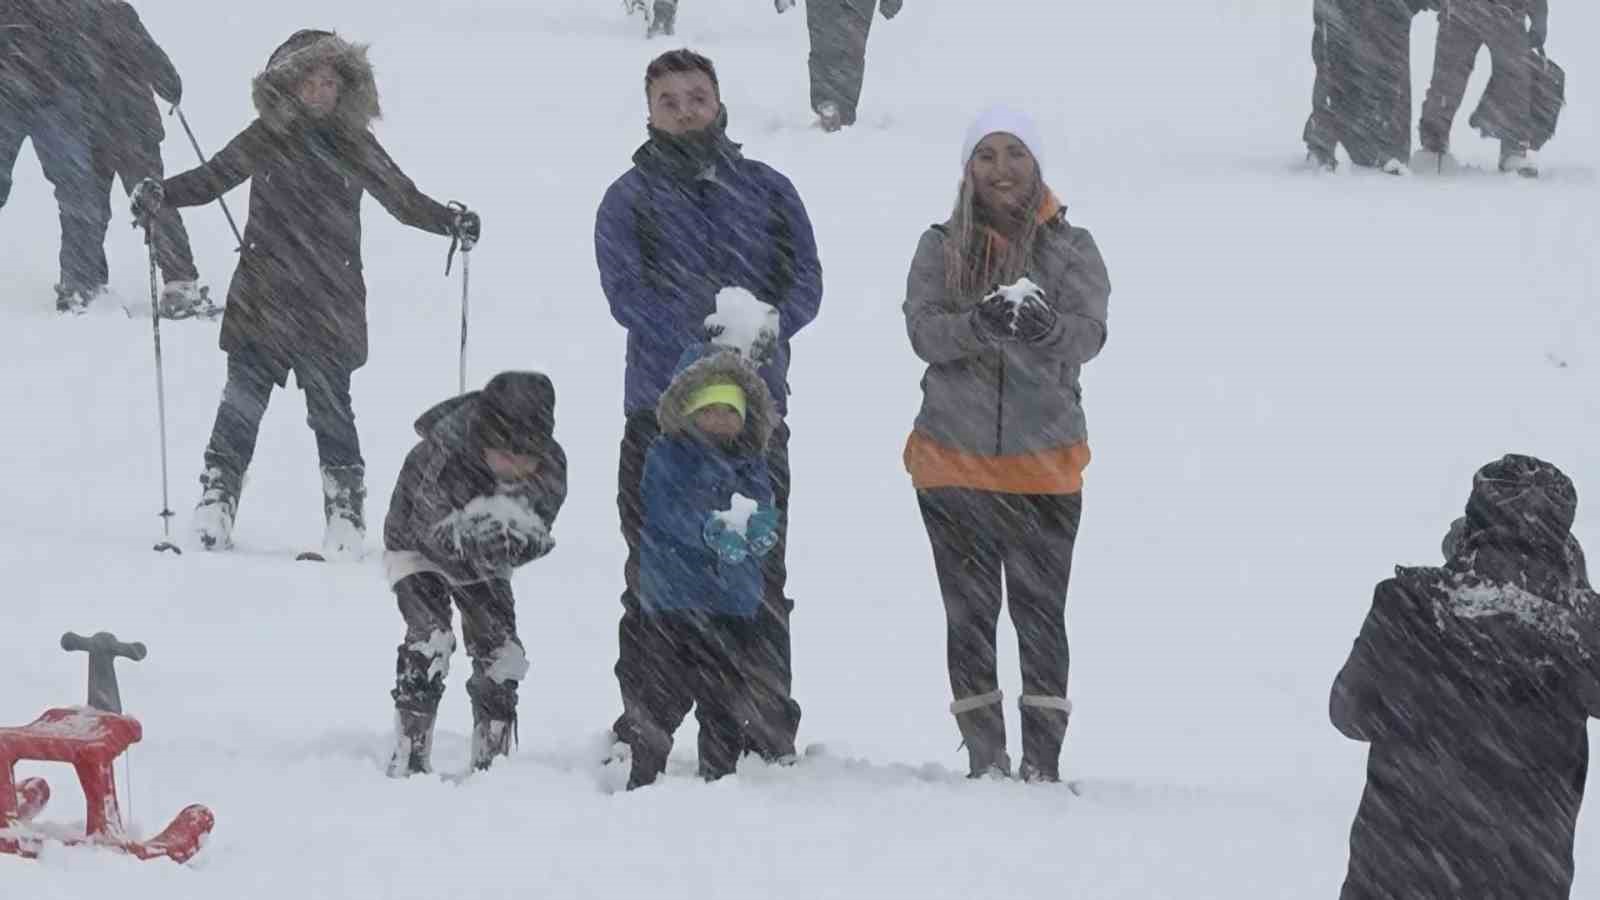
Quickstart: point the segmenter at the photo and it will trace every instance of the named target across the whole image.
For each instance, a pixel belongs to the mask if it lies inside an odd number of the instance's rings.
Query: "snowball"
[[[987,299],[998,296],[1015,306],[1019,305],[1030,300],[1039,301],[1044,301],[1044,291],[1040,286],[1027,277],[1022,277],[1015,283],[998,287]]]
[[[717,311],[703,320],[707,330],[721,332],[710,339],[713,344],[738,350],[748,359],[753,359],[752,351],[759,344],[775,345],[780,329],[780,315],[776,308],[760,300],[743,288],[729,287],[719,292],[716,299]]]
[[[736,493],[731,498],[729,510],[715,512],[716,517],[724,523],[729,530],[741,536],[747,536],[749,521],[759,508],[758,501]]]

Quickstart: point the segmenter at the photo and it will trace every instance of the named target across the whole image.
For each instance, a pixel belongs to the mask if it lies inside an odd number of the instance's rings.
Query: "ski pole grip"
[[[85,652],[93,656],[119,657],[137,661],[144,659],[147,654],[147,647],[140,642],[126,643],[120,642],[113,633],[101,632],[91,637],[85,637],[74,632],[67,632],[61,637],[60,644],[64,651],[73,652]]]

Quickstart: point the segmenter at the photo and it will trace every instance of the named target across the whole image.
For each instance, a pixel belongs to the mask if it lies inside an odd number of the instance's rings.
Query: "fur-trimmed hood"
[[[347,128],[358,133],[369,128],[372,122],[381,117],[381,105],[368,45],[350,43],[334,32],[307,29],[297,32],[275,50],[266,67],[252,81],[252,100],[258,114],[265,123],[276,131],[285,131],[302,114],[295,90],[301,81],[320,64],[331,64],[344,81],[334,119]]]
[[[732,382],[745,391],[747,410],[741,442],[753,452],[765,453],[771,435],[777,424],[777,413],[771,393],[757,370],[736,350],[711,344],[707,344],[686,350],[679,360],[673,379],[658,401],[657,418],[662,435],[673,437],[689,434],[694,426],[684,411],[692,394],[707,384],[724,381]]]

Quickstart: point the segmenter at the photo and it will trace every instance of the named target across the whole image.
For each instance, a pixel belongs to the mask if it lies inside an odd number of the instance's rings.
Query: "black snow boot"
[[[405,778],[411,775],[431,772],[431,747],[435,718],[435,713],[396,710],[395,746],[387,766],[387,774],[392,778]]]
[[[969,756],[969,778],[1010,777],[1011,763],[1007,753],[1002,691],[997,690],[990,693],[961,699],[951,703],[951,711],[955,716]]]
[[[1030,695],[1023,695],[1019,701],[1022,722],[1023,758],[1018,774],[1024,781],[1052,783],[1060,781],[1060,756],[1071,713],[1071,702],[1064,698]]]
[[[364,503],[366,495],[364,484],[364,467],[359,465],[322,468],[324,508],[327,527],[323,544],[324,554],[330,557],[359,558],[362,554],[365,541]]]
[[[475,721],[472,738],[471,755],[471,765],[474,770],[482,771],[489,769],[496,757],[509,757],[515,726],[513,721],[487,718],[480,718]]]

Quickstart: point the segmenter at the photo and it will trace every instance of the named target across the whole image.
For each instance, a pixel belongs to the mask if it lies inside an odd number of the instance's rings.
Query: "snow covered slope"
[[[628,796],[600,765],[600,733],[618,711],[612,666],[622,550],[614,500],[624,335],[609,319],[591,258],[594,208],[643,135],[642,67],[655,51],[612,0],[284,0],[238,6],[142,3],[145,20],[187,77],[185,111],[212,151],[250,119],[248,80],[294,28],[330,25],[374,45],[389,150],[427,192],[481,209],[486,237],[473,259],[472,380],[509,367],[539,367],[555,377],[573,481],[555,555],[519,575],[520,629],[534,668],[522,691],[521,746],[507,765],[457,788],[429,778],[391,784],[379,772],[400,621],[377,567],[308,566],[288,560],[321,537],[316,457],[297,391],[276,393],[241,506],[236,554],[158,556],[159,468],[149,321],[113,314],[63,321],[48,311],[56,248],[54,205],[29,153],[0,224],[0,422],[0,573],[0,723],[82,699],[83,662],[54,648],[61,631],[109,629],[151,645],[147,662],[122,665],[124,700],[147,730],[133,757],[135,826],[148,834],[189,801],[212,805],[219,821],[209,850],[187,869],[76,849],[0,864],[0,897],[150,897],[730,897],[1328,898],[1337,892],[1365,754],[1326,724],[1327,691],[1371,596],[1394,563],[1430,563],[1478,464],[1513,449],[1557,461],[1585,492],[1578,534],[1600,545],[1600,313],[1595,312],[1599,133],[1588,91],[1600,53],[1600,11],[1557,3],[1550,51],[1570,68],[1572,101],[1537,184],[1485,176],[1429,181],[1294,172],[1310,89],[1310,2],[1101,3],[917,1],[874,30],[861,126],[833,137],[808,128],[803,9],[778,17],[765,0],[682,0],[678,38],[717,59],[736,141],[792,176],[815,218],[827,287],[822,317],[794,345],[792,591],[802,738],[829,751],[786,772],[755,765],[712,787],[692,780],[692,728],[661,787]],[[996,98],[1033,110],[1047,133],[1046,177],[1104,249],[1114,284],[1108,348],[1084,373],[1095,458],[1069,611],[1076,711],[1063,765],[1085,792],[963,782],[945,678],[942,609],[900,450],[920,397],[899,308],[916,237],[952,205],[961,134],[974,111]],[[369,202],[365,234],[373,356],[353,386],[372,488],[369,519],[379,522],[418,412],[454,390],[459,283],[442,277],[444,241],[397,225]],[[174,506],[184,527],[225,366],[211,324],[165,326]],[[204,277],[222,293],[235,257],[220,211],[186,213]],[[440,767],[464,766],[469,720],[460,655],[441,716]],[[148,291],[142,243],[121,223],[110,238],[115,289],[134,299]],[[1590,813],[1579,832],[1579,897],[1600,891],[1600,820]],[[81,816],[65,767],[22,767],[50,777],[58,795],[45,819]],[[1454,141],[1466,161],[1493,166],[1494,147],[1466,131],[1464,113]],[[1418,100],[1431,62],[1432,16],[1415,28]],[[172,172],[194,162],[175,122],[165,150]],[[1016,694],[1015,653],[1003,653],[1006,691]]]

